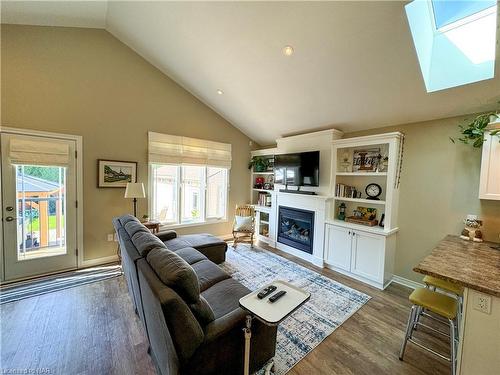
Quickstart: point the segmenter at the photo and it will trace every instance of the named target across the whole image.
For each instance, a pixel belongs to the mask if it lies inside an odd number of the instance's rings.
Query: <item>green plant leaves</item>
[[[500,142],[500,129],[493,130],[489,131],[486,129],[489,124],[491,120],[491,117],[500,118],[499,115],[493,112],[492,112],[479,115],[467,124],[463,125],[459,123],[460,134],[463,136],[457,140],[466,145],[472,142],[472,146],[476,148],[480,148],[485,141],[485,133],[494,136],[498,136]],[[450,137],[451,142],[455,143],[455,139]]]

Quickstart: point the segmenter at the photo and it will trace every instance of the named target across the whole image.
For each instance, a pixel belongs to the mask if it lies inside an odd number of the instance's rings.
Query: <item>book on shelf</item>
[[[257,202],[258,205],[261,206],[271,207],[271,204],[272,198],[270,194],[265,192],[259,192]]]
[[[338,183],[336,186],[335,196],[337,197],[344,198],[361,198],[361,191],[356,190],[356,187]]]

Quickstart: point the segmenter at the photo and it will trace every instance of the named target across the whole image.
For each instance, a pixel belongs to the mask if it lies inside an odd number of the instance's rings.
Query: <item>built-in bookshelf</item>
[[[392,278],[396,245],[399,193],[399,184],[401,167],[403,134],[397,132],[368,136],[333,140],[332,147],[331,198],[328,202],[325,236],[325,252],[324,261],[327,266],[339,272],[382,289],[388,285]],[[345,216],[339,214],[341,210],[345,211]],[[358,220],[353,223],[348,220]]]
[[[269,242],[271,233],[274,226],[274,219],[273,202],[275,202],[274,183],[274,155],[277,149],[266,149],[251,151],[251,157],[256,157],[264,159],[268,165],[266,170],[252,168],[250,182],[250,203],[254,205],[256,213],[256,238],[260,241]]]
[[[332,160],[332,190],[331,194],[333,197],[329,215],[330,220],[339,220],[338,216],[340,205],[344,204],[346,217],[353,216],[358,207],[376,210],[376,219],[379,223],[382,230],[390,231],[397,226],[397,207],[399,187],[399,175],[401,144],[402,135],[398,133],[389,133],[372,136],[342,139],[333,141]],[[367,187],[372,184],[376,186],[375,190],[381,189],[380,195],[374,198],[368,196]]]

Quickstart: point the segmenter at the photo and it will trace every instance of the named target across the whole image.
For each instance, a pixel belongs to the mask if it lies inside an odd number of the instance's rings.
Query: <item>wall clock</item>
[[[367,185],[365,189],[365,193],[367,194],[367,199],[372,200],[381,200],[377,197],[381,196],[382,190],[381,186],[375,183],[371,183]]]

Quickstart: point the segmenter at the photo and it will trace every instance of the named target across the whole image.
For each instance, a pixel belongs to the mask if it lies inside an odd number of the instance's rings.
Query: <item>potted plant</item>
[[[253,168],[255,172],[265,172],[267,169],[269,165],[269,159],[262,157],[261,157],[256,156],[252,157],[249,163],[248,168],[249,169]]]
[[[485,134],[488,135],[496,136],[500,139],[500,130],[498,129],[491,130],[487,129],[489,124],[496,121],[500,118],[500,113],[490,112],[483,114],[477,116],[471,121],[463,125],[459,125],[461,137],[457,139],[460,143],[468,144],[472,143],[472,146],[476,148],[480,148],[483,144],[485,140]],[[455,139],[450,137],[450,140],[455,144]]]
[[[142,217],[141,223],[142,222],[148,222],[149,220],[149,216],[148,214],[144,214]]]

